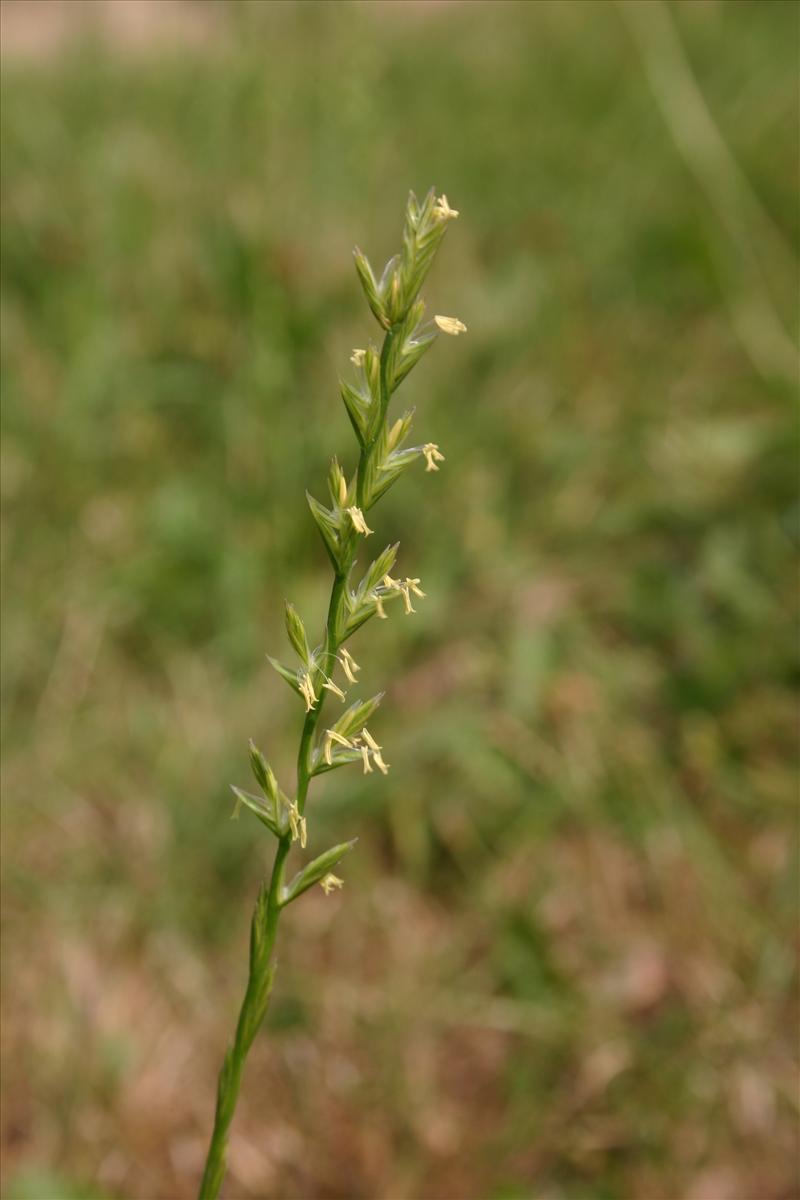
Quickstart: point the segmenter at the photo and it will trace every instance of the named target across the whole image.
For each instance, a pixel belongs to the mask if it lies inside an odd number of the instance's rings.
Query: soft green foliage
[[[385,496],[353,577],[353,593],[383,547],[402,537],[398,571],[419,573],[429,597],[401,621],[399,597],[352,639],[365,697],[387,690],[370,726],[393,768],[385,780],[348,766],[316,777],[307,858],[358,832],[341,895],[314,888],[288,910],[267,1036],[255,1039],[237,1119],[231,1195],[581,1199],[792,1195],[795,1187],[795,933],[797,428],[794,382],[760,372],[735,318],[749,296],[749,265],[711,196],[696,181],[655,99],[622,6],[600,3],[200,5],[221,23],[208,43],[131,56],[97,46],[44,62],[3,61],[3,544],[4,1164],[11,1198],[38,1175],[60,1180],[65,1195],[189,1197],[211,1117],[212,1089],[242,984],[247,908],[259,888],[269,836],[247,811],[232,822],[229,780],[246,786],[248,734],[290,791],[299,700],[262,657],[300,664],[284,639],[284,595],[305,619],[312,650],[331,577],[302,487],[327,506],[330,453],[351,471],[356,443],[335,380],[362,386],[346,359],[371,321],[349,255],[396,247],[398,196],[434,180],[463,214],[425,289],[470,326],[468,337],[439,342],[397,396],[448,458],[437,476],[417,465]],[[733,212],[785,330],[797,328],[796,5],[734,2],[671,5],[670,14],[713,120],[767,216]],[[367,583],[348,620],[370,616],[363,600],[387,571]]]

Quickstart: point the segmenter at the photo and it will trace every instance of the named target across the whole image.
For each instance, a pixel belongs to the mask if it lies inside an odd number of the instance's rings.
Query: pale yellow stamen
[[[437,218],[447,220],[459,217],[459,210],[455,210],[451,208],[444,192],[441,197],[437,199],[436,203],[433,208],[433,213]]]
[[[360,670],[360,666],[357,664],[348,650],[342,648],[339,654],[339,660],[342,666],[344,672],[349,682],[356,683],[355,673]]]
[[[343,701],[346,699],[346,694],[340,687],[328,678],[322,686],[323,688],[331,691]]]
[[[351,506],[346,510],[356,531],[366,536],[374,532],[367,526],[362,510],[356,506]]]
[[[350,358],[350,362],[357,367],[361,366],[365,360],[366,350],[357,348],[353,350]]]
[[[361,753],[363,764],[363,774],[372,773],[372,768],[369,759],[369,750],[367,745],[363,744],[358,747]]]
[[[340,507],[344,507],[346,503],[348,490],[346,481],[343,474],[339,476],[338,488],[339,502]]]
[[[424,598],[425,594],[419,587],[419,579],[402,581],[394,580],[388,574],[383,577],[383,582],[385,587],[393,591],[398,591],[402,594],[404,603],[405,613],[408,614],[416,612],[411,603],[410,597],[412,592],[416,595]]]
[[[437,444],[432,443],[428,443],[421,447],[426,460],[426,472],[435,471],[439,470],[437,463],[445,460],[445,456],[440,452]]]
[[[305,671],[300,678],[300,691],[306,703],[306,712],[311,711],[314,707],[317,701],[312,682],[311,676]]]
[[[288,813],[292,842],[299,840],[302,848],[305,848],[307,843],[307,832],[306,819],[300,815],[296,800],[291,800]]]
[[[361,751],[364,762],[367,763],[367,751],[371,752],[372,760],[379,769],[384,775],[388,774],[389,765],[384,762],[381,753],[381,748],[369,732],[365,726],[361,732],[361,738],[365,744],[359,747]]]
[[[331,873],[327,873],[319,883],[326,895],[330,894],[332,890],[338,889],[342,889],[344,881]]]
[[[357,680],[350,664],[346,659],[342,659],[341,662],[342,668],[349,682],[355,684]]]
[[[384,762],[379,749],[373,751],[372,756],[373,760],[383,774],[388,775],[389,765]]]
[[[461,333],[467,331],[467,326],[457,318],[439,315],[435,315],[434,320],[439,329],[444,332],[453,336],[457,336]]]
[[[379,619],[387,619],[387,615],[385,611],[381,597],[373,594],[373,598],[376,608],[376,612]]]
[[[332,765],[332,756],[331,758],[332,743],[334,742],[348,749],[354,748],[354,743],[347,738],[339,734],[336,730],[326,729],[324,748],[323,752],[325,760],[328,765]]]
[[[334,729],[328,729],[327,734],[330,740],[346,748],[353,748],[355,743]]]
[[[381,753],[381,748],[365,726],[359,736],[354,739],[352,745],[360,752],[363,764],[364,774],[372,773],[370,758],[384,775],[388,774],[389,765],[384,762]]]
[[[365,726],[360,733],[362,737],[371,750],[375,751],[379,751],[381,748],[374,739]]]

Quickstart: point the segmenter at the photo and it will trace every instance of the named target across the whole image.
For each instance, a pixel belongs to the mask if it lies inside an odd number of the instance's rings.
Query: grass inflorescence
[[[390,770],[368,725],[383,696],[354,700],[325,729],[321,720],[329,692],[344,705],[349,687],[357,688],[360,666],[344,643],[372,617],[387,619],[387,608],[401,601],[406,614],[414,613],[413,599],[426,597],[418,577],[393,577],[400,544],[386,546],[358,580],[353,576],[361,543],[374,534],[365,516],[408,468],[423,460],[426,472],[438,470],[445,457],[435,442],[406,446],[412,423],[410,411],[390,422],[389,409],[393,393],[442,332],[455,337],[467,330],[461,319],[437,314],[428,322],[419,293],[450,222],[460,214],[432,189],[420,203],[412,191],[406,209],[402,251],[388,261],[379,277],[358,247],[354,252],[356,269],[370,307],[382,330],[382,344],[353,349],[350,361],[356,372],[355,382],[341,381],[341,395],[358,444],[358,467],[349,477],[335,456],[330,463],[327,504],[306,495],[334,573],[323,637],[312,648],[303,618],[288,600],[285,605],[286,633],[297,662],[289,666],[270,656],[269,662],[303,702],[305,714],[300,736],[294,797],[287,796],[258,746],[250,742],[250,763],[260,794],[233,787],[237,807],[246,806],[278,842],[271,873],[260,889],[252,919],[248,982],[233,1040],[220,1070],[214,1126],[200,1190],[200,1200],[217,1197],[226,1172],[229,1129],[234,1117],[246,1057],[267,1010],[274,977],[273,951],[281,911],[317,883],[327,895],[344,885],[334,870],[355,845],[355,838],[333,846],[311,860],[286,882],[286,860],[295,841],[305,851],[308,841],[307,803],[310,783],[316,775],[359,762],[365,774]]]

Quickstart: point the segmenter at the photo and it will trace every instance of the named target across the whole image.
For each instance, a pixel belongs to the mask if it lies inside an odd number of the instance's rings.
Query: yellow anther
[[[341,735],[336,731],[332,729],[326,730],[323,752],[325,760],[328,765],[332,765],[332,745],[334,742],[346,748],[350,749],[354,748],[354,743],[347,738]]]
[[[379,769],[384,775],[388,775],[389,766],[382,758],[380,750],[379,749],[372,752],[372,759]]]
[[[361,736],[372,751],[379,751],[381,748],[374,739],[365,726],[361,731]]]
[[[347,649],[342,648],[339,653],[339,660],[346,676],[349,682],[356,683],[355,673],[359,671],[360,667],[355,661]]]
[[[437,218],[446,220],[458,218],[460,212],[451,208],[444,192],[441,197],[437,199],[436,203],[433,208],[433,213]]]
[[[306,712],[311,711],[316,704],[317,700],[310,674],[304,671],[300,678],[300,691],[306,703]]]
[[[420,579],[407,579],[403,581],[395,580],[387,574],[383,578],[383,584],[388,590],[400,592],[403,596],[404,606],[406,614],[412,613],[416,611],[411,603],[411,593],[421,597],[426,596],[419,586]]]
[[[431,443],[427,443],[421,448],[426,460],[426,472],[435,471],[439,470],[437,463],[445,460],[445,456],[440,452],[437,444]]]
[[[341,688],[330,679],[326,679],[326,682],[322,684],[323,689],[329,690],[339,697],[343,702],[346,698],[346,694]]]
[[[384,762],[381,753],[381,748],[369,732],[365,726],[361,731],[358,741],[363,741],[363,744],[359,746],[365,766],[365,772],[372,769],[368,766],[368,755],[371,754],[372,761],[376,764],[381,772],[385,775],[388,773],[389,765]]]
[[[288,816],[291,833],[292,842],[299,840],[302,848],[305,848],[307,843],[307,832],[306,819],[300,815],[296,800],[292,800],[289,805]]]
[[[327,873],[320,882],[320,885],[327,896],[331,891],[342,888],[344,881],[338,877],[331,873]]]
[[[369,750],[366,744],[363,744],[357,747],[360,751],[362,757],[363,767],[363,774],[372,773],[372,768],[370,764],[369,754]]]
[[[467,330],[466,325],[458,319],[453,317],[438,315],[434,315],[434,321],[441,331],[456,337],[461,333]]]
[[[346,509],[355,530],[366,536],[374,532],[367,525],[362,510],[356,506],[351,506]]]
[[[361,366],[365,360],[366,350],[357,348],[353,350],[350,358],[350,362],[357,367]]]

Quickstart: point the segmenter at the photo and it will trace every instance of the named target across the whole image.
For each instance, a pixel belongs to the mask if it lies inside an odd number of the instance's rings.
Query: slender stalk
[[[411,194],[407,209],[403,256],[390,262],[379,285],[363,255],[356,251],[356,266],[369,303],[385,332],[379,358],[373,349],[355,351],[352,361],[360,367],[368,359],[363,381],[369,392],[357,394],[355,415],[345,399],[361,445],[354,485],[348,485],[336,459],[332,464],[332,511],[308,499],[335,568],[322,644],[311,651],[300,615],[287,603],[287,633],[303,665],[296,673],[271,659],[276,669],[307,702],[297,756],[295,799],[289,802],[260,753],[251,743],[251,765],[266,800],[235,789],[238,801],[247,805],[279,840],[270,877],[261,887],[252,916],[248,981],[232,1043],[227,1052],[219,1076],[214,1124],[198,1200],[216,1200],[225,1176],[229,1131],[236,1109],[246,1058],[268,1008],[275,966],[273,956],[281,910],[316,882],[327,891],[343,883],[329,872],[354,845],[353,841],[332,847],[308,864],[287,886],[284,882],[285,862],[294,839],[306,845],[305,811],[311,775],[357,759],[370,771],[369,755],[385,775],[388,768],[365,724],[381,699],[355,703],[327,732],[323,757],[314,742],[329,687],[344,695],[331,678],[336,662],[344,663],[348,681],[353,683],[352,658],[340,650],[352,631],[377,612],[383,615],[383,601],[403,595],[409,613],[411,585],[420,597],[419,580],[393,581],[388,574],[398,547],[388,547],[373,565],[357,593],[351,592],[349,583],[361,537],[370,533],[363,516],[410,463],[423,455],[431,470],[443,457],[434,444],[399,450],[411,422],[408,414],[389,435],[386,420],[392,392],[435,338],[435,332],[419,325],[424,305],[416,297],[449,220],[459,215],[431,191],[421,206]],[[434,318],[439,329],[455,334],[466,328],[454,318]],[[346,748],[346,756],[331,757],[331,737]],[[397,350],[407,358],[398,366]]]
[[[235,1111],[247,1054],[265,1013],[271,993],[274,971],[270,964],[280,911],[280,896],[285,860],[290,847],[290,838],[286,834],[278,843],[269,884],[262,885],[253,915],[251,929],[249,977],[237,1024],[234,1040],[226,1055],[219,1077],[215,1120],[198,1200],[213,1200],[217,1197],[225,1175],[229,1130]]]
[[[384,425],[390,397],[390,391],[387,379],[387,363],[396,332],[394,325],[385,334],[382,345],[380,359],[380,394],[379,398],[380,408],[380,418],[376,425],[374,433],[362,449],[359,459],[357,474],[357,505],[366,512],[369,507],[365,490],[366,474],[374,455],[375,449]],[[355,549],[350,564],[355,557]]]
[[[313,739],[326,697],[322,694],[317,704],[306,716],[303,727],[297,761],[297,803],[300,814],[304,813],[310,779],[310,755]],[[355,556],[355,549],[344,573],[337,571],[332,585],[326,624],[324,660],[327,664],[333,662],[339,649],[339,643],[336,636],[336,628],[338,612],[347,578]]]
[[[216,1200],[225,1175],[229,1129],[235,1113],[245,1061],[252,1042],[266,1012],[272,988],[274,966],[270,966],[281,908],[280,892],[282,887],[285,861],[292,844],[288,833],[279,840],[269,884],[265,909],[260,892],[252,919],[250,970],[233,1043],[226,1056],[219,1077],[215,1121],[198,1200]],[[318,703],[306,715],[302,729],[298,754],[296,803],[300,814],[304,813],[310,779],[310,753],[325,699],[323,692]],[[325,662],[332,662],[341,646],[336,634],[338,612],[347,580],[356,556],[356,543],[343,570],[335,574],[331,590],[325,634]],[[389,329],[384,338],[381,353],[381,417],[385,416],[389,398],[385,372],[393,331]],[[379,424],[375,435],[360,451],[357,477],[362,490],[357,497],[363,502],[363,479],[380,433]]]

